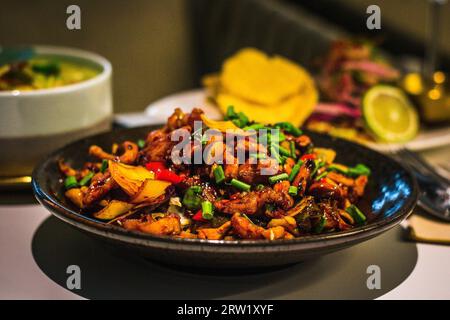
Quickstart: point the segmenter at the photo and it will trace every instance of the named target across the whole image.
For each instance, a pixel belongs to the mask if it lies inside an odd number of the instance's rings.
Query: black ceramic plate
[[[117,226],[109,225],[81,214],[64,199],[60,173],[57,166],[57,159],[63,158],[75,167],[80,166],[88,159],[88,148],[92,143],[108,149],[115,142],[127,140],[135,141],[146,136],[151,127],[120,130],[87,138],[66,146],[55,152],[37,166],[34,171],[32,184],[35,195],[39,201],[57,217],[73,226],[98,238],[106,240],[115,246],[141,254],[151,259],[170,264],[198,267],[231,268],[236,267],[243,268],[266,267],[294,263],[322,255],[354,245],[378,235],[397,225],[411,213],[417,201],[418,188],[412,174],[399,163],[386,156],[357,144],[324,135],[308,132],[316,146],[333,148],[337,153],[336,161],[348,165],[363,163],[370,167],[372,171],[364,198],[358,204],[368,216],[368,224],[347,231],[308,236],[290,240],[224,241],[218,240],[182,239],[156,236],[126,230]]]

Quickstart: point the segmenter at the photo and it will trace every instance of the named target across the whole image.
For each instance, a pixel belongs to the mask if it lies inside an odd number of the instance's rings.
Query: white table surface
[[[33,259],[31,244],[34,233],[38,227],[51,214],[37,203],[28,205],[0,205],[0,299],[84,299],[78,295],[62,287],[54,282],[43,273]],[[426,244],[417,244],[418,254],[418,261],[413,271],[406,280],[394,289],[379,298],[382,299],[450,299],[450,246]],[[450,159],[450,146],[421,153],[430,161],[436,163],[444,163]]]

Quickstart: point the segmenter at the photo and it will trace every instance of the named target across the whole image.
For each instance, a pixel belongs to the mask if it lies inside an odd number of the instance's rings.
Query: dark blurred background
[[[347,35],[358,36],[369,36],[379,42],[387,51],[397,55],[423,57],[427,36],[427,14],[430,0],[213,0],[100,0],[50,1],[38,0],[30,1],[22,0],[8,1],[0,0],[0,43],[4,45],[25,44],[41,44],[77,47],[99,53],[111,61],[114,69],[114,104],[116,112],[141,110],[152,101],[171,93],[199,86],[202,74],[219,70],[222,60],[244,46],[255,46],[268,52],[282,54],[311,68],[313,61],[328,47],[330,40]],[[440,45],[440,61],[448,71],[450,52],[450,3],[443,7],[441,33],[437,35]],[[66,7],[74,3],[81,7],[81,30],[71,31],[66,28]],[[366,7],[372,4],[380,5],[382,29],[373,31],[366,29]]]

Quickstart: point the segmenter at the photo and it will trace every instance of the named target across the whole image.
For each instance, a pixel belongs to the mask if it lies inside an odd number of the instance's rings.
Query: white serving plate
[[[201,89],[195,89],[170,95],[152,103],[146,108],[145,113],[125,114],[115,116],[117,122],[127,127],[131,127],[154,124],[163,124],[172,113],[175,107],[180,107],[183,111],[188,112],[195,107],[201,107],[206,113],[210,117],[214,119],[219,119],[223,116],[218,109],[207,101],[205,90]],[[395,150],[401,147],[406,147],[412,150],[419,151],[444,146],[450,143],[450,126],[445,128],[421,130],[416,138],[404,144],[368,143],[370,147],[379,151],[387,152]]]

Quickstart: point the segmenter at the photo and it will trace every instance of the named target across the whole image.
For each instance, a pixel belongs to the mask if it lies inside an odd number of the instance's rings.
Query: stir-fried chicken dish
[[[236,113],[230,106],[224,121],[209,120],[199,108],[186,115],[178,108],[162,128],[149,132],[145,140],[131,141],[119,141],[108,150],[92,144],[89,150],[90,160],[77,170],[62,158],[58,165],[64,177],[65,197],[84,214],[107,223],[118,225],[126,229],[161,236],[169,236],[183,238],[217,240],[260,239],[265,240],[289,239],[328,232],[346,230],[365,223],[366,217],[356,205],[363,194],[371,171],[363,163],[352,167],[334,162],[336,154],[334,150],[316,147],[311,139],[298,128],[287,122],[270,125],[250,121],[244,113]],[[228,136],[230,130],[235,137],[229,141]],[[211,130],[216,134],[207,134]]]

